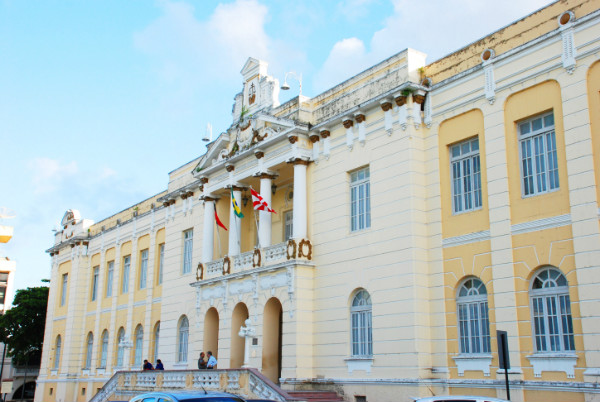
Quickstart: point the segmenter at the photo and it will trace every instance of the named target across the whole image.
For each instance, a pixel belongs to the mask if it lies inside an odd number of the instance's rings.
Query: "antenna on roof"
[[[203,141],[208,142],[212,141],[212,127],[211,123],[207,123],[205,136],[202,139]]]

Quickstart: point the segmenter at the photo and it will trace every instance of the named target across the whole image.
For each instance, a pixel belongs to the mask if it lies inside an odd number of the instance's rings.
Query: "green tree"
[[[39,365],[41,361],[41,357],[46,315],[49,288],[44,286],[17,290],[14,300],[12,308],[3,315],[0,315],[0,341],[6,344],[7,348],[7,354],[13,358],[15,365]]]

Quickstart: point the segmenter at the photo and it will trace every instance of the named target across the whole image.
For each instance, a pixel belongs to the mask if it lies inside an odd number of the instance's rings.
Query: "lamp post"
[[[299,82],[299,96],[302,96],[302,74],[298,75],[295,71],[290,71],[285,74],[283,86],[282,84],[281,89],[283,90],[287,90],[291,89],[287,82],[287,78],[291,75],[294,78]]]

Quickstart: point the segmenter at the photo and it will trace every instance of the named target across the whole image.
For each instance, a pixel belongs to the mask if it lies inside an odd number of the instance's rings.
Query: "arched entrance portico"
[[[238,303],[235,307],[232,314],[231,335],[231,347],[230,368],[241,368],[244,361],[245,343],[245,339],[239,336],[238,334],[246,319],[248,319],[249,315],[247,307],[244,303]]]
[[[267,301],[264,309],[263,322],[263,340],[262,363],[262,373],[272,381],[278,383],[281,376],[282,356],[282,320],[283,316],[281,303],[277,298],[273,297]]]
[[[207,312],[205,316],[204,325],[204,335],[203,350],[206,354],[210,350],[218,360],[218,350],[219,328],[219,315],[217,311],[213,306]]]

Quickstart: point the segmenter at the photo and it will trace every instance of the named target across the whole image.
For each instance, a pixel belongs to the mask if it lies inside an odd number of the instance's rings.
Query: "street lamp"
[[[290,71],[285,74],[284,81],[283,85],[281,85],[281,89],[283,90],[287,90],[291,89],[287,82],[288,75],[290,75],[294,78],[299,82],[299,96],[302,96],[302,74],[298,75],[294,71]]]

